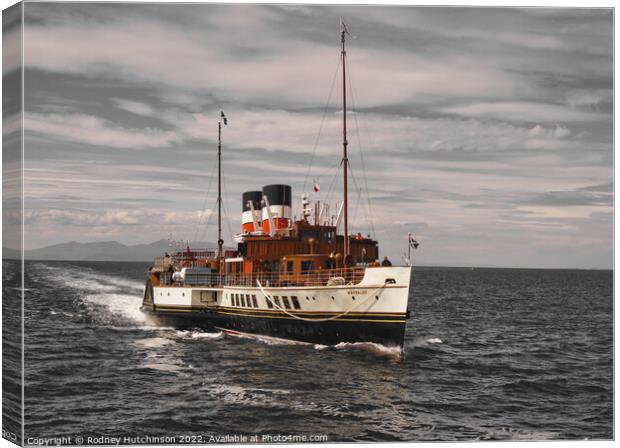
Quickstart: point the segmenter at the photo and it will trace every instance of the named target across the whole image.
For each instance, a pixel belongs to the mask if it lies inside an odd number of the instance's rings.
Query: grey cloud
[[[585,190],[579,191],[552,191],[530,197],[520,202],[530,205],[555,206],[611,206],[613,202],[613,195],[607,192],[603,193],[593,192]]]
[[[514,253],[514,263],[526,263],[536,251],[518,245],[524,240],[535,240],[547,265],[562,265],[570,252],[560,244],[572,237],[575,228],[592,239],[591,248],[581,250],[585,264],[608,263],[609,225],[611,221],[613,140],[612,101],[612,10],[548,8],[541,10],[513,8],[426,8],[373,6],[253,5],[149,4],[26,4],[27,35],[61,37],[65,30],[79,30],[87,40],[91,29],[126,32],[139,29],[167,37],[149,42],[150,58],[131,49],[144,66],[129,58],[120,61],[112,50],[90,64],[62,65],[62,51],[55,60],[35,61],[26,68],[26,110],[48,124],[56,117],[84,116],[103,124],[101,131],[122,129],[150,139],[111,141],[88,134],[79,139],[59,132],[26,131],[27,192],[33,212],[40,212],[41,220],[29,221],[33,244],[52,244],[80,233],[84,241],[93,238],[86,215],[93,214],[109,236],[126,242],[142,238],[146,242],[168,236],[160,232],[191,233],[196,226],[170,223],[158,230],[148,219],[162,219],[166,211],[189,215],[212,203],[217,117],[221,108],[231,116],[224,137],[225,200],[231,228],[237,229],[239,196],[243,190],[281,181],[293,185],[295,197],[315,177],[320,177],[322,200],[339,198],[341,183],[333,180],[340,153],[339,131],[333,141],[322,138],[311,171],[308,166],[316,133],[301,128],[310,121],[321,117],[338,56],[338,16],[344,16],[355,39],[349,41],[350,65],[372,204],[385,253],[400,254],[402,242],[393,236],[413,229],[425,245],[415,255],[424,261],[500,262],[504,253]],[[447,113],[470,104],[508,104],[506,112],[468,118]],[[359,184],[363,185],[355,120],[350,120],[351,163]],[[85,225],[69,233],[57,224],[71,215],[46,215],[50,209],[75,213]],[[527,111],[515,117],[516,104],[538,104],[556,114],[533,118]],[[570,209],[573,218],[548,219],[527,207]],[[480,250],[461,247],[463,233],[481,242]],[[327,116],[339,113],[339,91],[335,89]],[[167,54],[159,52],[167,39],[178,39]],[[222,80],[212,74],[211,69],[226,73]],[[205,76],[185,72],[205,70]],[[538,124],[538,136],[528,135]],[[141,208],[141,216],[129,213]]]

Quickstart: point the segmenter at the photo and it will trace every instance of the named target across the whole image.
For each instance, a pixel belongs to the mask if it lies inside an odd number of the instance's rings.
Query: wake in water
[[[337,350],[346,350],[351,349],[364,351],[380,357],[384,357],[396,361],[401,361],[403,353],[402,352],[401,347],[395,346],[384,346],[384,345],[372,342],[358,342],[352,343],[342,342],[334,346]]]
[[[273,346],[284,345],[294,345],[311,346],[318,351],[322,351],[327,349],[346,350],[357,350],[366,352],[380,357],[384,357],[393,360],[398,361],[402,360],[402,352],[400,347],[396,346],[386,346],[372,342],[354,342],[356,343],[342,342],[332,346],[291,340],[268,336],[229,331],[224,331],[228,336],[244,339],[249,339]]]
[[[183,340],[201,340],[205,339],[209,340],[217,339],[221,339],[224,335],[223,331],[213,332],[205,332],[197,330],[189,331],[191,330],[180,330],[176,332],[177,337]]]
[[[81,267],[74,269],[61,268],[38,263],[37,268],[46,281],[79,292],[79,305],[83,306],[89,315],[98,322],[113,327],[150,329],[157,327],[156,323],[140,310],[144,285],[140,282],[111,275],[96,273],[91,268]]]
[[[443,342],[440,338],[434,337],[417,337],[413,342],[413,347],[417,348],[426,347],[433,346],[431,345],[443,344]]]

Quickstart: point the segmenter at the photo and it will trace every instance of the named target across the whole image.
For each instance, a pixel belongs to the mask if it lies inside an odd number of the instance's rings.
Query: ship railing
[[[360,283],[364,275],[365,267],[312,270],[293,272],[261,272],[248,274],[246,273],[230,274],[226,276],[226,286],[257,286],[257,279],[264,287],[294,287],[335,286],[349,284],[356,284]]]
[[[160,286],[197,286],[220,287],[224,286],[239,287],[256,287],[259,281],[265,287],[302,287],[335,286],[354,284],[359,284],[364,277],[365,267],[311,270],[294,272],[265,272],[220,274],[216,273],[195,275],[187,274],[184,279],[174,281],[171,272],[161,272],[160,277]]]

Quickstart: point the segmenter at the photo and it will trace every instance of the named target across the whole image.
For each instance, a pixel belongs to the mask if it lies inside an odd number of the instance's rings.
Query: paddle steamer
[[[164,324],[184,328],[213,328],[233,333],[248,333],[305,342],[331,345],[343,342],[372,342],[402,348],[408,311],[408,302],[411,272],[410,255],[404,266],[379,265],[378,241],[360,234],[350,235],[348,221],[346,63],[345,38],[348,30],[341,23],[342,93],[342,146],[343,198],[337,218],[324,216],[326,208],[317,203],[312,207],[307,195],[302,195],[302,217],[298,220],[292,219],[292,188],[288,185],[268,185],[242,194],[241,232],[234,238],[238,247],[234,250],[225,250],[223,245],[221,219],[221,133],[227,119],[222,112],[218,127],[218,248],[213,250],[195,250],[188,247],[157,258],[149,271],[141,309]],[[409,236],[407,242],[409,252],[412,243],[418,245]],[[343,233],[338,232],[343,223]]]

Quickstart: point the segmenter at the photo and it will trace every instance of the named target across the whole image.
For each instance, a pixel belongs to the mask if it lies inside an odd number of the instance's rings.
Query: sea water
[[[148,443],[166,437],[188,442],[209,442],[205,437],[252,437],[263,435],[283,437],[321,435],[331,441],[372,441],[600,439],[613,438],[613,282],[612,271],[416,268],[413,277],[403,358],[394,348],[368,343],[343,343],[332,346],[287,343],[260,337],[240,337],[203,329],[183,330],[158,325],[140,311],[147,263],[75,262],[31,262],[25,262],[25,438],[99,437]],[[5,316],[21,306],[16,261],[3,261],[3,303]],[[5,357],[5,378],[18,372],[19,363]],[[10,335],[2,333],[6,348],[16,344]],[[5,405],[4,419],[16,419]],[[7,394],[7,405],[17,398]]]

